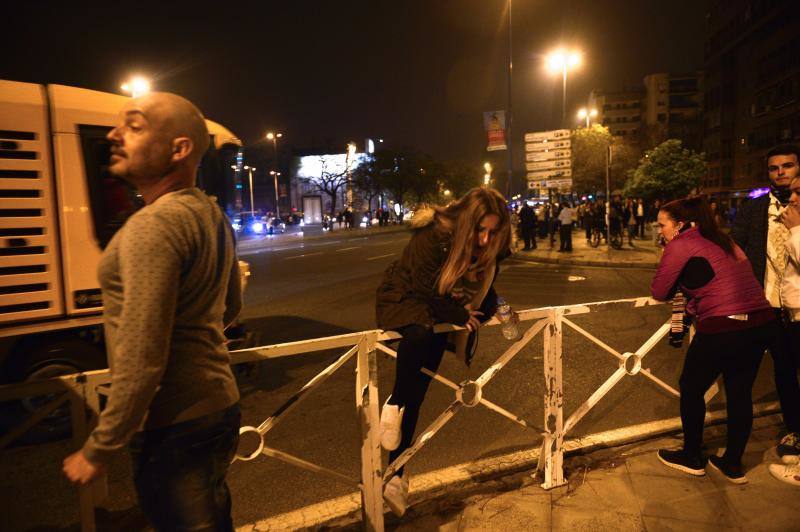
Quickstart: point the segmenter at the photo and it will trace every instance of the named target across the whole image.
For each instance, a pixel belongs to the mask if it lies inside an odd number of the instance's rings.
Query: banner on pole
[[[483,112],[484,125],[488,138],[487,151],[498,151],[507,149],[505,125],[505,111],[502,110]]]

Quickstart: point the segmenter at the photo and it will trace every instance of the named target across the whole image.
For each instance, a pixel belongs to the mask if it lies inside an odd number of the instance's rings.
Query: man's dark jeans
[[[241,415],[238,404],[222,411],[167,427],[137,433],[130,442],[130,450],[133,460],[133,477],[141,509],[149,522],[157,531],[232,531],[231,498],[225,480],[226,472],[238,445]]]
[[[788,432],[800,433],[800,385],[797,372],[800,360],[798,356],[799,348],[797,342],[800,338],[800,322],[791,322],[781,321],[781,327],[779,333],[772,338],[768,348],[773,360],[775,385],[780,403],[785,425]]]

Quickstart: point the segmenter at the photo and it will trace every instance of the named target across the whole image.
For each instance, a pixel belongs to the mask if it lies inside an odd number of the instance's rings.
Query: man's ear
[[[176,137],[172,143],[172,161],[175,162],[183,161],[193,153],[194,147],[192,140],[188,137]]]

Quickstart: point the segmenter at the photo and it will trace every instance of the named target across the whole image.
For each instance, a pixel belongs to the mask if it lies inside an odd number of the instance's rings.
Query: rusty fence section
[[[648,297],[629,299],[525,310],[517,313],[522,334],[477,378],[458,383],[423,369],[431,378],[454,391],[453,401],[428,427],[421,431],[410,448],[384,468],[380,444],[377,351],[396,357],[396,352],[385,343],[402,338],[398,333],[375,330],[238,350],[231,353],[231,364],[260,361],[340,348],[344,352],[322,371],[311,379],[260,425],[241,427],[241,434],[254,434],[259,442],[255,450],[248,454],[237,454],[235,460],[250,461],[264,455],[336,480],[354,487],[361,492],[363,526],[367,530],[381,531],[384,527],[383,485],[404,465],[462,409],[480,406],[542,437],[538,468],[542,487],[547,490],[564,484],[563,460],[565,438],[580,420],[623,378],[639,375],[677,398],[680,393],[642,365],[645,357],[669,331],[669,320],[660,326],[636,352],[620,353],[598,337],[572,321],[572,316],[618,310],[635,310],[662,304]],[[308,398],[310,393],[352,358],[356,358],[355,405],[361,431],[360,478],[354,478],[268,446],[266,437],[271,430],[285,419],[287,414]],[[57,408],[69,401],[74,439],[77,448],[83,443],[100,409],[100,396],[108,393],[110,378],[109,370],[100,370],[35,382],[0,386],[0,402],[47,395],[52,398],[22,424],[0,438],[0,451]],[[507,410],[483,395],[483,389],[510,361],[527,347],[540,333],[543,337],[544,409],[541,425]],[[608,353],[615,368],[610,377],[565,419],[562,360],[564,356],[563,336],[564,326],[572,329]],[[81,527],[83,531],[95,530],[94,508],[104,498],[105,484],[103,479],[91,486],[79,488]],[[443,334],[462,329],[448,324],[436,325],[435,332]],[[494,317],[483,326],[489,327],[501,325]],[[707,400],[716,392],[716,388],[707,393]]]

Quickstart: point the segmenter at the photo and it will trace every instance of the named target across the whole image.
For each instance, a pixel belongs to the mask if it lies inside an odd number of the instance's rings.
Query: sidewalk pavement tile
[[[617,471],[605,469],[594,470],[582,468],[574,472],[575,488],[561,496],[557,496],[554,492],[553,501],[553,506],[560,509],[591,510],[600,510],[632,515],[639,515],[641,509],[634,495],[633,486],[627,474],[621,474]]]
[[[622,532],[626,531],[637,532],[644,530],[642,516],[626,514],[607,510],[589,510],[584,509],[565,512],[554,512],[551,530],[562,531],[599,531],[612,530]]]
[[[496,530],[501,531],[551,529],[551,494],[542,490],[538,485],[533,484],[519,490],[481,497],[465,508],[460,517],[459,531],[476,530]]]
[[[662,517],[643,516],[643,530],[650,532],[719,532],[732,530],[741,531],[741,528],[734,526],[725,526],[719,523],[705,523],[691,522],[683,519]]]
[[[728,509],[724,497],[717,486],[707,477],[685,478],[686,474],[675,470],[675,478],[648,475],[632,474],[631,479],[636,497],[641,507],[641,515],[652,517],[675,518],[679,508],[681,519],[697,523],[720,524],[734,526],[736,523],[729,523]]]

